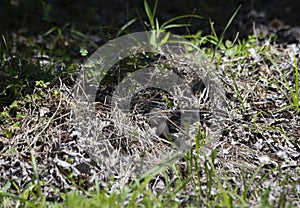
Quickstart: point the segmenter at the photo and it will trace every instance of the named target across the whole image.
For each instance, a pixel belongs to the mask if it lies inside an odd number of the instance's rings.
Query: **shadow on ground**
[[[39,1],[34,3],[28,0],[21,1],[15,0],[6,0],[0,8],[0,19],[8,21],[0,21],[0,32],[3,34],[20,30],[24,32],[38,34],[54,26],[62,26],[67,23],[71,23],[82,31],[93,32],[97,35],[101,35],[101,31],[106,33],[115,34],[118,29],[132,18],[137,17],[137,13],[144,17],[143,1],[137,0],[120,0],[98,1],[94,0],[90,1],[71,1],[53,0],[45,2]],[[207,0],[203,1],[193,0],[187,2],[176,0],[171,3],[166,1],[159,2],[157,14],[161,22],[172,17],[184,14],[193,13],[203,16],[204,20],[191,20],[192,25],[191,30],[192,33],[202,30],[206,34],[210,33],[209,16],[215,23],[216,32],[220,33],[235,10],[241,5],[242,6],[232,26],[227,34],[228,37],[233,37],[238,31],[241,37],[246,37],[253,29],[253,22],[261,23],[266,25],[273,24],[278,27],[282,25],[296,26],[300,25],[300,4],[298,1],[278,0],[266,0],[262,1],[248,0],[231,0],[227,1],[217,0]],[[130,32],[143,30],[142,24],[138,21],[130,28]],[[154,5],[155,0],[149,0],[149,5]],[[186,31],[175,31],[181,33]]]

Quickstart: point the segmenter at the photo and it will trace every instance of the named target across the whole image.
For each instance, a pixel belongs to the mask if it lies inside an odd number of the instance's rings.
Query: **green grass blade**
[[[122,32],[131,25],[138,19],[134,18],[129,21],[119,29],[116,36],[119,37]]]
[[[158,4],[158,0],[156,0],[155,3],[152,14],[153,14],[153,17],[157,16],[156,15],[157,8]]]
[[[169,25],[168,25],[163,28],[164,30],[174,28],[185,27],[189,27],[192,25],[190,24],[171,24]]]
[[[151,29],[154,30],[155,28],[155,17],[158,4],[158,0],[155,1],[155,6],[154,4],[153,12],[151,9],[147,1],[145,0],[144,1],[144,8],[146,12],[148,18],[150,22]]]
[[[161,25],[162,30],[163,29],[171,23],[179,19],[190,18],[196,18],[200,19],[204,18],[198,15],[190,14],[188,15],[183,15],[177,16],[168,20]]]
[[[211,19],[212,18],[209,18],[209,22],[212,33],[213,33],[212,36],[216,38],[217,40],[218,38],[218,37],[214,28],[213,24],[214,24]]]
[[[165,36],[160,42],[160,45],[162,45],[168,42],[170,36],[170,32],[168,32]]]
[[[156,31],[158,35],[160,34],[158,33],[162,32],[160,31],[160,27],[158,19],[156,19],[155,26]],[[156,36],[158,37],[160,36]]]
[[[294,102],[295,106],[298,111],[300,110],[299,107],[299,74],[298,65],[296,57],[296,55],[294,55],[295,75],[295,81],[294,79],[295,85],[295,91]]]
[[[81,37],[89,42],[94,48],[98,48],[99,46],[95,43],[88,37],[86,36],[88,35],[86,35],[81,32],[74,29],[71,29],[71,33],[73,33]]]
[[[144,1],[144,8],[146,12],[148,19],[150,22],[151,29],[154,29],[154,17],[151,10],[149,5],[147,1],[145,0]]]
[[[31,158],[32,166],[34,174],[34,179],[38,181],[39,179],[38,173],[36,160],[34,155],[34,151],[32,149],[30,153],[31,153]]]
[[[246,110],[246,108],[243,98],[236,82],[235,77],[237,75],[233,74],[231,76],[234,86],[235,93],[236,93],[241,104],[244,111]]]
[[[251,186],[252,186],[255,179],[258,174],[263,166],[263,164],[260,164],[255,171],[251,177],[249,182],[248,184],[244,184],[244,186],[243,199],[246,200],[248,192]]]
[[[236,10],[229,20],[219,39],[215,48],[214,51],[212,59],[215,57],[215,54],[217,50],[222,42],[225,34],[227,30],[233,21],[233,20],[236,16],[241,7],[241,4]]]
[[[287,99],[291,104],[291,107],[294,107],[298,112],[300,111],[299,104],[299,72],[296,57],[294,57],[295,79],[294,77],[295,93],[293,90],[290,86],[288,81],[284,74],[283,73],[279,68],[276,62],[270,57],[266,54],[264,53],[260,53],[268,59],[277,70],[280,75],[280,77],[282,80],[283,81],[278,80],[278,82],[282,84],[288,91],[290,95],[290,97],[286,94],[284,90],[280,87],[278,83],[269,81],[271,83],[276,85],[283,93]]]

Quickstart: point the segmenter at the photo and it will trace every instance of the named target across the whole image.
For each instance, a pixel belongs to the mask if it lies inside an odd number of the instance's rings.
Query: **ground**
[[[38,2],[7,0],[2,3],[0,15],[1,21],[0,25],[2,38],[0,52],[1,58],[0,109],[0,203],[3,207],[22,206],[84,207],[123,206],[134,207],[138,206],[221,207],[295,207],[300,206],[300,133],[299,72],[299,48],[300,32],[299,3],[284,1],[190,1],[186,3],[177,0],[171,4],[165,1],[158,4],[157,16],[160,23],[182,14],[201,15],[203,19],[193,17],[177,20],[178,24],[191,23],[190,27],[169,28],[173,34],[185,35],[194,46],[201,49],[207,62],[195,66],[192,60],[175,55],[142,53],[129,56],[115,64],[99,84],[95,99],[96,107],[91,110],[96,113],[97,123],[93,120],[80,120],[81,116],[89,118],[85,108],[78,110],[73,106],[79,104],[86,105],[78,94],[82,86],[79,80],[87,58],[108,41],[132,32],[150,30],[151,24],[146,14],[143,1],[113,1],[105,2],[60,1]],[[145,89],[134,95],[127,117],[117,117],[112,107],[114,89],[129,74],[148,67],[153,67],[175,73],[192,89],[194,99],[199,102],[196,109],[201,119],[199,126],[189,126],[190,142],[186,152],[176,141],[186,129],[179,127],[182,119],[182,107],[177,104],[178,98],[168,92],[156,89]],[[154,108],[163,110],[163,129],[157,133],[148,119]],[[145,174],[143,170],[127,172],[143,158],[147,169],[164,157],[171,160]],[[224,95],[219,117],[212,117],[212,100],[219,93]],[[211,81],[203,83],[198,71],[210,71]],[[215,94],[210,94],[210,86],[218,82],[223,89],[215,89]],[[183,153],[172,160],[165,154],[173,151]],[[120,121],[136,130],[120,129]],[[149,6],[153,8],[155,1],[149,1]],[[128,27],[122,27],[136,17]],[[236,16],[232,16],[237,9],[242,5]]]

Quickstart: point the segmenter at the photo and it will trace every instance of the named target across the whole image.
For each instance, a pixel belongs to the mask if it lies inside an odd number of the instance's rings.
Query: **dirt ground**
[[[283,108],[290,104],[282,92],[289,93],[282,85],[269,84],[282,79],[276,65],[286,75],[289,81],[293,81],[293,70],[294,58],[299,60],[300,47],[293,44],[300,44],[300,2],[296,1],[264,0],[231,0],[227,1],[215,0],[199,0],[183,1],[175,0],[171,1],[159,1],[157,15],[161,23],[179,15],[192,13],[205,17],[201,20],[197,19],[188,20],[192,25],[189,31],[182,29],[171,31],[176,34],[195,33],[202,30],[204,36],[212,33],[209,23],[209,18],[213,21],[217,34],[221,34],[234,11],[241,5],[240,11],[225,34],[225,38],[233,40],[238,33],[240,38],[245,38],[253,33],[260,34],[266,37],[270,35],[276,36],[278,45],[266,45],[270,48],[267,52],[272,52],[270,56],[275,63],[250,48],[250,54],[231,58],[224,55],[219,64],[219,76],[223,77],[231,111],[231,119],[225,122],[226,128],[222,133],[222,140],[218,146],[219,150],[216,166],[220,174],[224,167],[228,173],[233,184],[237,187],[243,183],[241,176],[242,162],[246,162],[248,172],[252,174],[264,153],[271,158],[272,164],[265,166],[263,170],[271,176],[261,185],[263,190],[273,184],[271,195],[278,199],[283,188],[288,200],[293,201],[298,204],[299,192],[295,192],[294,188],[288,184],[284,187],[281,183],[284,179],[285,175],[289,175],[295,183],[299,180],[299,145],[300,129],[299,125],[300,117],[294,110]],[[51,89],[37,88],[34,94],[44,99],[29,102],[31,107],[19,109],[23,115],[27,115],[23,118],[13,118],[22,125],[10,136],[11,140],[0,136],[0,186],[5,183],[7,178],[13,178],[22,190],[31,180],[32,171],[30,163],[30,154],[28,141],[32,140],[38,153],[36,157],[41,178],[62,190],[72,190],[74,185],[64,179],[71,169],[77,171],[74,180],[79,184],[84,179],[83,187],[87,189],[93,184],[94,175],[101,175],[103,180],[110,178],[103,173],[109,173],[104,168],[96,166],[86,153],[86,149],[79,145],[79,137],[71,126],[72,116],[69,111],[71,103],[69,95],[57,100]],[[0,6],[0,35],[9,39],[14,34],[19,34],[21,42],[38,42],[40,37],[48,30],[55,27],[62,28],[67,25],[72,28],[93,39],[99,47],[109,39],[113,39],[120,27],[139,15],[143,21],[138,20],[128,28],[129,32],[146,30],[143,26],[146,19],[142,0],[75,1],[67,0],[55,0],[33,2],[28,0],[2,0]],[[52,56],[60,59],[53,67],[61,68],[70,63],[80,65],[79,53],[75,40],[69,38],[71,54],[77,54],[65,59],[59,53]],[[30,56],[29,60],[34,60],[28,68],[30,72],[37,68],[35,64],[35,57],[31,57],[33,52],[19,47],[17,51],[22,57]],[[250,110],[241,104],[232,86],[236,86],[252,105]],[[107,122],[103,128],[104,136],[111,137],[119,136],[111,133],[111,123]],[[48,196],[53,201],[58,200],[55,192],[46,185],[43,190],[48,193],[54,192]],[[53,86],[62,91],[62,83],[68,85],[67,81],[59,79]],[[273,171],[273,166],[278,166],[283,163],[281,172]],[[102,120],[108,119],[109,111],[100,115]],[[11,157],[15,153],[11,153],[10,147],[14,147],[17,153],[17,157]],[[235,80],[230,76],[234,73],[239,75]],[[12,126],[8,122],[0,128]],[[189,189],[186,194],[191,195],[193,189]],[[66,163],[72,157],[72,164]],[[154,0],[149,1],[150,5],[154,5]],[[283,152],[288,156],[276,154]],[[61,44],[63,49],[69,46]],[[68,52],[63,50],[65,56]],[[83,37],[80,41],[85,41]]]

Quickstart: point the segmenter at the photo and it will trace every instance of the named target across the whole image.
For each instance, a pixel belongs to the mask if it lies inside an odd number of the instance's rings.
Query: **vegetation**
[[[112,170],[108,170],[90,156],[80,142],[80,137],[74,126],[72,107],[75,81],[86,58],[102,44],[114,37],[129,33],[136,19],[128,21],[122,28],[101,27],[102,35],[100,40],[70,23],[61,26],[52,26],[51,5],[41,0],[44,20],[50,25],[43,34],[27,36],[19,31],[8,34],[2,34],[0,49],[0,110],[0,207],[253,207],[300,207],[300,176],[299,159],[300,155],[299,76],[299,48],[288,44],[284,46],[276,43],[276,34],[265,36],[261,34],[250,35],[245,39],[226,39],[225,34],[230,27],[239,10],[233,13],[222,34],[218,35],[211,20],[211,34],[205,35],[200,31],[195,34],[187,33],[182,35],[195,47],[202,50],[215,67],[214,72],[222,82],[226,96],[226,105],[228,116],[224,119],[220,138],[206,154],[202,151],[207,136],[202,128],[192,135],[194,141],[192,147],[181,158],[161,166],[149,173],[138,176],[122,177]],[[145,30],[151,30],[156,36],[164,32],[171,34],[173,29],[187,28],[192,24],[179,22],[192,19],[203,21],[199,15],[191,14],[175,17],[161,24],[157,17],[158,0],[153,7],[145,0],[144,8],[147,19],[140,22],[146,21]],[[145,54],[137,54],[120,61],[114,69],[137,69],[156,64],[163,68],[173,69],[177,68],[162,58]],[[111,126],[109,108],[102,102],[99,118],[108,123],[103,129],[104,136],[115,139],[121,137]],[[166,104],[166,110],[170,112],[175,103],[166,93],[160,92],[162,96],[142,95],[148,99],[155,97],[154,101]],[[111,93],[115,84],[104,82],[100,84],[107,95]],[[136,147],[136,143],[131,142],[132,147],[148,150],[145,143],[136,142],[146,146]],[[10,1],[5,1],[8,8]],[[139,113],[138,118],[143,121]],[[162,39],[167,40],[168,36]]]

